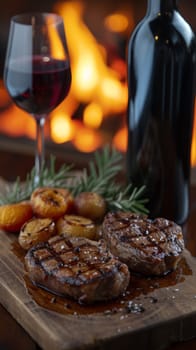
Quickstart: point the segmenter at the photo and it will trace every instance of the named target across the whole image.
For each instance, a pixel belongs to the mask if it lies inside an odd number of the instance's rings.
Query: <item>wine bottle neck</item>
[[[153,13],[157,13],[170,12],[176,9],[177,9],[177,0],[148,0],[148,6],[147,13],[149,14]]]

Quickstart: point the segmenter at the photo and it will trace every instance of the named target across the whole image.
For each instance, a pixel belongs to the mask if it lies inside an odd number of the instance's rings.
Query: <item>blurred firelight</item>
[[[77,99],[82,102],[87,103],[95,102],[99,104],[104,114],[107,115],[110,113],[118,113],[122,111],[126,108],[127,96],[127,84],[120,82],[120,72],[117,72],[107,65],[107,54],[105,48],[100,45],[85,24],[83,20],[83,14],[84,8],[81,3],[68,1],[66,2],[57,2],[55,8],[58,13],[63,17],[67,34],[67,40],[70,54],[72,71],[72,92]]]
[[[99,80],[98,73],[97,71],[95,62],[91,53],[87,53],[82,56],[81,56],[76,64],[75,69],[73,73],[74,77],[73,78],[73,88],[75,85],[75,94],[80,101],[87,102],[93,97],[94,90],[95,90]]]
[[[119,81],[113,77],[108,75],[103,78],[101,83],[100,85],[99,94],[103,101],[102,103],[108,113],[108,114],[115,113],[121,113],[126,110],[128,96],[127,91],[127,87]]]
[[[99,132],[100,131],[93,130],[82,125],[81,126],[76,132],[74,140],[73,138],[73,143],[76,148],[77,149],[83,152],[88,153],[93,152],[102,145],[103,140]]]
[[[30,138],[33,139],[35,138],[36,128],[35,122],[32,116],[20,109],[16,106],[13,104],[8,108],[1,112],[1,114],[0,131],[3,132],[12,137],[16,137],[25,136]]]
[[[119,13],[115,13],[110,15],[109,15],[106,17],[104,22],[106,27],[111,31],[116,32],[123,32],[128,29],[129,22],[128,18],[123,14]]]
[[[118,150],[122,152],[126,152],[127,146],[128,136],[127,127],[125,126],[118,130],[113,139],[112,145]]]
[[[74,135],[74,125],[71,121],[70,115],[62,114],[62,112],[58,112],[60,113],[55,113],[51,119],[50,123],[51,131],[51,136],[54,142],[59,143],[63,143],[72,140]]]
[[[191,162],[192,166],[196,166],[196,97],[195,99],[194,114],[194,118],[193,133],[192,141],[191,154]]]
[[[102,122],[103,118],[103,113],[101,108],[100,105],[92,102],[92,103],[87,106],[84,111],[83,117],[83,121],[86,126],[94,128],[99,128]]]

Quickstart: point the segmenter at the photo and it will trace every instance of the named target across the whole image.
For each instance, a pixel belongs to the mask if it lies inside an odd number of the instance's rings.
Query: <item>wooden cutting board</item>
[[[162,278],[148,278],[134,277],[127,294],[115,302],[102,304],[97,307],[90,307],[80,306],[62,298],[56,298],[51,294],[31,286],[25,276],[22,257],[16,243],[16,236],[0,232],[0,302],[24,328],[43,349],[52,350],[113,349],[147,349],[156,350],[165,348],[172,342],[186,340],[196,336],[196,260],[186,250],[178,271]]]

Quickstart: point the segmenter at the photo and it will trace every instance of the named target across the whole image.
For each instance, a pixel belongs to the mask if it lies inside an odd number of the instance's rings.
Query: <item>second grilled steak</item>
[[[184,242],[182,232],[180,226],[171,221],[162,218],[158,218],[154,220],[150,220],[147,216],[130,213],[118,212],[116,213],[108,213],[105,217],[102,227],[103,237],[106,241],[109,248],[114,255],[118,256],[120,260],[127,264],[132,271],[139,272],[148,275],[161,275],[175,269],[184,249]]]
[[[107,300],[115,298],[125,291],[129,283],[130,274],[127,266],[121,262],[110,253],[103,241],[97,242],[81,237],[69,237],[62,235],[53,237],[46,242],[39,244],[28,251],[25,258],[25,265],[30,278],[34,284],[58,294],[71,297],[83,303],[90,303],[101,300]]]

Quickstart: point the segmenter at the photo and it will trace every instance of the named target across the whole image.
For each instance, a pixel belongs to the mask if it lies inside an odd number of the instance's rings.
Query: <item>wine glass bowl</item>
[[[35,182],[39,185],[40,174],[44,161],[44,126],[45,120],[49,113],[57,107],[64,99],[68,94],[71,83],[71,74],[70,63],[63,20],[59,15],[51,13],[27,13],[13,16],[11,21],[4,71],[4,82],[10,96],[17,106],[29,113],[34,117],[37,126],[36,141],[35,168]]]

